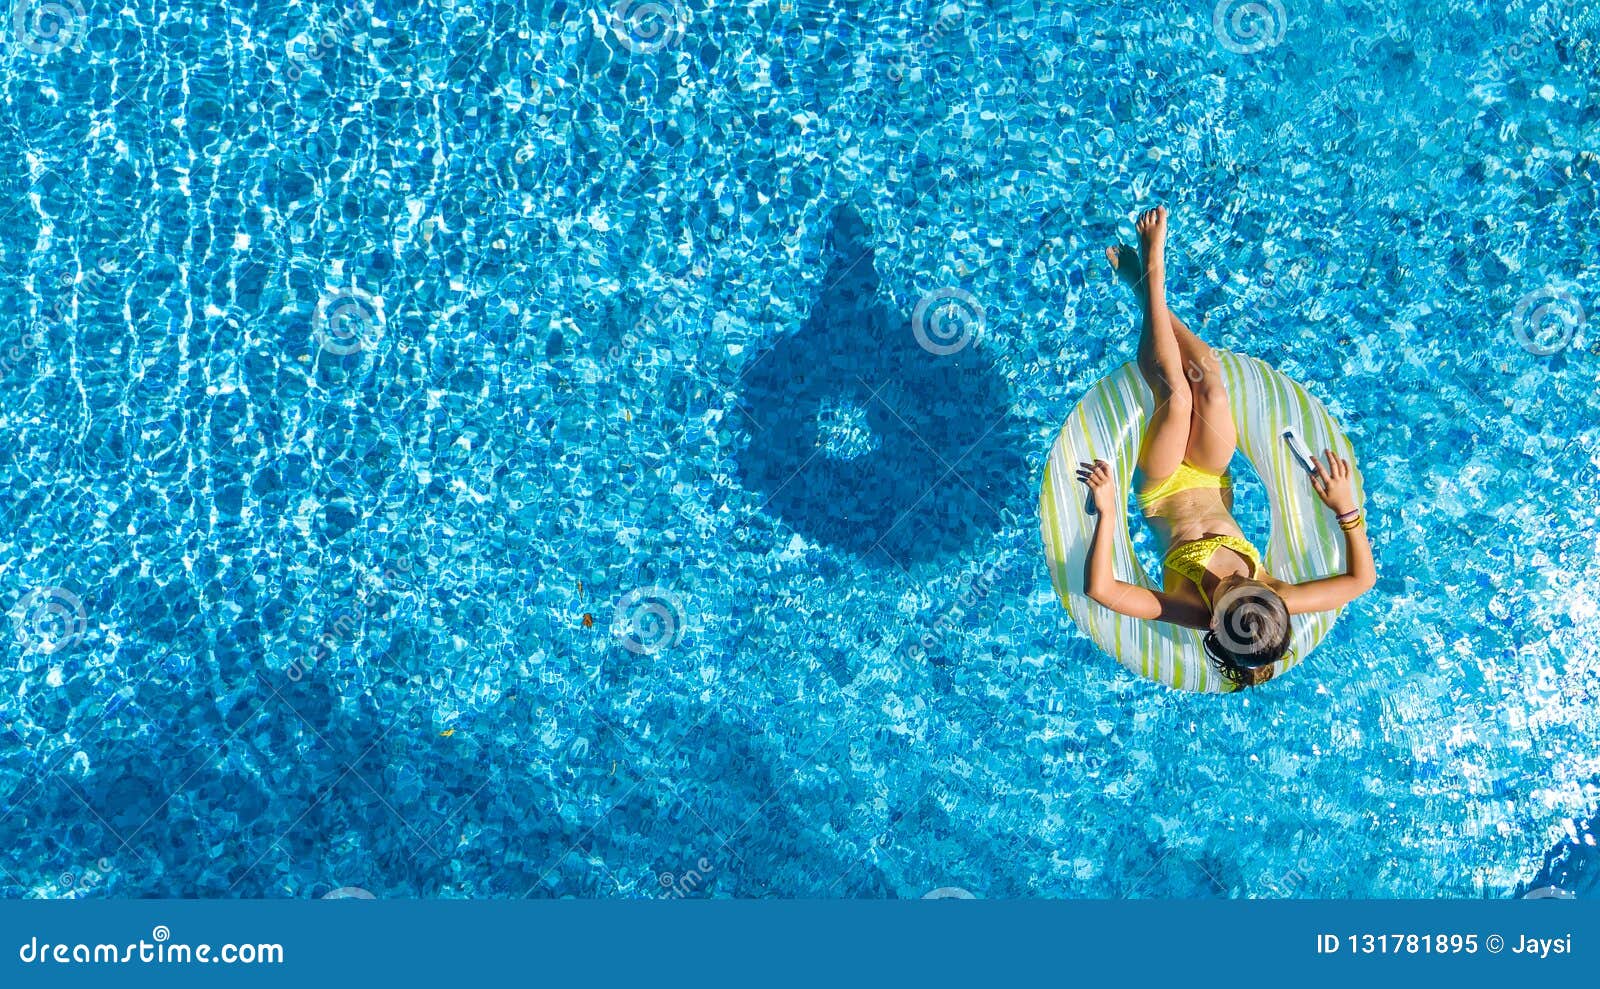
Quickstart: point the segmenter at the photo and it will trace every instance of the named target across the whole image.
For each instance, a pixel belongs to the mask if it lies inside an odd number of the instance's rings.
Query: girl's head
[[[1214,593],[1211,628],[1204,637],[1204,643],[1215,667],[1228,679],[1242,687],[1263,683],[1272,676],[1272,666],[1288,652],[1291,635],[1290,617],[1283,599],[1262,582],[1241,577],[1228,577],[1218,584]]]

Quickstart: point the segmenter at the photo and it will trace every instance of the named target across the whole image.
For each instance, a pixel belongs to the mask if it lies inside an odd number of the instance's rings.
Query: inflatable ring
[[[1227,692],[1237,688],[1211,665],[1199,630],[1122,616],[1090,600],[1082,591],[1084,565],[1093,529],[1087,490],[1076,478],[1077,464],[1103,458],[1112,466],[1119,494],[1128,496],[1146,422],[1154,408],[1153,395],[1131,362],[1095,384],[1067,419],[1051,451],[1041,485],[1041,529],[1054,590],[1078,627],[1131,672],[1177,689],[1201,692]],[[1257,359],[1217,350],[1216,356],[1238,428],[1239,447],[1266,486],[1270,503],[1271,533],[1263,561],[1268,572],[1284,581],[1299,582],[1338,573],[1343,569],[1344,540],[1333,514],[1322,505],[1282,435],[1292,427],[1313,452],[1328,448],[1355,463],[1351,443],[1320,402],[1292,380]],[[1275,666],[1275,678],[1306,657],[1333,627],[1338,611],[1293,615],[1291,649]],[[1155,589],[1162,585],[1146,573],[1134,555],[1126,511],[1117,518],[1113,535],[1114,570],[1119,578]],[[1357,504],[1363,503],[1361,475],[1351,470]]]

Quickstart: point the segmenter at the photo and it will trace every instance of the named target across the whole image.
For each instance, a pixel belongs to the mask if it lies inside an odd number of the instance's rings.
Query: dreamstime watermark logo
[[[663,326],[668,326],[680,312],[686,309],[686,301],[673,291],[667,290],[656,294],[651,302],[632,324],[622,338],[608,350],[607,356],[612,365],[630,365],[637,367],[658,363],[656,350],[649,342],[651,337],[661,332]]]
[[[1256,638],[1262,628],[1284,616],[1282,601],[1268,588],[1253,583],[1232,588],[1221,596],[1215,603],[1214,613],[1221,617],[1213,631],[1219,645],[1230,655],[1249,655],[1258,649]]]
[[[631,590],[617,602],[611,630],[627,651],[642,655],[655,655],[680,643],[684,633],[684,609],[680,598],[670,590],[654,585]]]
[[[378,899],[375,895],[364,888],[353,886],[337,887],[319,898],[325,900],[341,900],[345,899],[372,900]]]
[[[7,347],[0,354],[0,372],[4,372],[21,363],[25,356],[31,352],[38,350],[45,340],[38,332],[30,328],[24,328],[19,340]]]
[[[318,301],[313,322],[314,335],[321,349],[335,355],[344,356],[375,348],[381,339],[386,325],[382,299],[366,291],[352,286],[327,290]]]
[[[1258,878],[1266,894],[1275,898],[1290,898],[1305,888],[1312,870],[1311,864],[1305,859],[1300,858],[1281,874],[1275,875],[1264,873]]]
[[[317,638],[310,655],[304,660],[296,658],[284,668],[284,674],[292,682],[299,682],[307,673],[331,656],[340,645],[352,637],[360,624],[365,609],[342,607],[336,612],[332,621],[326,624],[323,631]]]
[[[909,46],[909,58],[897,56],[890,60],[887,70],[890,79],[895,82],[901,82],[911,74],[916,63],[920,62],[925,53],[934,47],[943,39],[959,27],[965,14],[959,3],[948,3],[942,7],[933,25]]]
[[[57,876],[58,885],[65,891],[87,891],[99,887],[110,874],[113,866],[111,859],[102,857],[96,862],[95,867],[78,872],[66,871]]]
[[[34,54],[46,55],[69,49],[80,50],[88,26],[84,6],[77,0],[13,0],[11,11],[12,30],[17,43]]]
[[[678,0],[615,0],[608,13],[608,23],[615,37],[629,51],[635,54],[651,54],[676,44],[685,35],[689,14]]]
[[[1575,0],[1565,0],[1561,3],[1542,4],[1531,16],[1528,26],[1510,42],[1497,46],[1498,60],[1491,66],[1496,76],[1502,76],[1511,69],[1518,68],[1528,61],[1535,50],[1547,45],[1554,39],[1561,36],[1563,31],[1557,15],[1565,9],[1575,6]]]
[[[87,628],[87,617],[81,598],[64,588],[52,586],[31,590],[9,612],[14,625],[16,640],[25,652],[50,655],[69,649],[83,637]]]
[[[284,49],[288,62],[283,72],[290,81],[298,81],[307,67],[318,65],[339,46],[349,42],[355,33],[348,10],[336,8],[333,17],[329,22],[315,26],[312,31],[303,33],[285,42]]]
[[[657,896],[661,899],[681,899],[693,894],[700,889],[714,871],[713,864],[707,859],[702,857],[695,863],[695,867],[678,874],[663,872],[657,874],[656,879],[661,891]]]
[[[923,895],[922,899],[929,900],[953,899],[960,900],[977,900],[976,896],[968,890],[959,887],[949,886],[936,888]]]
[[[1573,900],[1577,899],[1576,894],[1568,890],[1555,886],[1545,886],[1533,889],[1523,894],[1522,899],[1546,899]]]
[[[952,355],[964,349],[972,340],[983,332],[985,325],[985,311],[972,294],[959,288],[945,287],[928,294],[919,301],[912,314],[912,331],[919,345],[928,352],[937,356]]]
[[[284,947],[278,943],[235,944],[231,942],[217,945],[207,943],[193,944],[173,942],[171,929],[164,925],[156,925],[151,929],[148,940],[125,943],[46,942],[42,945],[36,935],[21,944],[18,953],[19,961],[28,965],[52,963],[57,965],[194,964],[256,964],[281,965],[284,961]]]
[[[356,636],[367,616],[384,604],[390,609],[405,588],[418,565],[408,554],[385,564],[380,572],[361,574],[356,599],[352,604],[339,606],[317,637],[308,656],[294,659],[284,669],[285,676],[292,682],[298,682],[309,672],[332,656],[339,647]],[[344,480],[348,475],[334,470],[335,483],[354,486],[359,480]],[[437,572],[441,581],[450,581],[458,576],[454,570],[442,569]]]
[[[1286,11],[1280,0],[1218,0],[1213,12],[1213,30],[1222,47],[1233,53],[1247,55],[1258,53],[1281,43],[1286,33],[1288,19]]]
[[[913,662],[920,662],[948,636],[951,631],[965,621],[969,612],[989,596],[1004,566],[1004,560],[987,564],[981,571],[971,575],[964,574],[958,579],[956,599],[937,616],[916,639],[907,642],[901,650],[904,657]]]
[[[1184,364],[1184,373],[1186,378],[1191,384],[1198,385],[1207,380],[1208,376],[1213,375],[1220,381],[1221,377],[1220,365],[1216,357],[1216,352],[1207,345],[1202,344],[1203,349],[1202,360],[1198,361],[1192,358],[1187,359]]]
[[[73,320],[76,314],[71,291],[80,287],[89,291],[99,291],[105,287],[109,274],[115,270],[115,266],[103,261],[76,271],[64,270],[54,279],[58,291],[54,299],[41,308],[44,322],[54,325],[64,324]],[[0,352],[0,372],[21,363],[29,352],[38,350],[45,341],[42,333],[30,325],[24,329],[20,340]]]
[[[65,322],[74,315],[68,292],[72,290],[90,293],[101,292],[107,288],[110,276],[118,269],[112,261],[100,260],[81,267],[79,271],[65,270],[58,275],[56,280],[61,293],[49,308],[48,317],[58,322]]]
[[[1265,292],[1265,296],[1238,313],[1242,317],[1265,330],[1282,318],[1282,314],[1293,309],[1297,299],[1303,297],[1312,286],[1312,281],[1297,269],[1286,269],[1282,272],[1264,271],[1257,277],[1257,282]],[[1190,373],[1190,381],[1201,380]]]
[[[1586,314],[1582,305],[1576,297],[1566,290],[1552,286],[1547,286],[1522,296],[1512,314],[1512,329],[1520,346],[1529,353],[1541,357],[1554,355],[1567,347],[1586,322]]]

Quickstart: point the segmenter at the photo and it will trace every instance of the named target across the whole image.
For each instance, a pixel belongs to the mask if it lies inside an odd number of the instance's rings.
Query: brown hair
[[[1289,612],[1281,597],[1259,581],[1246,581],[1224,593],[1214,604],[1215,627],[1205,633],[1203,641],[1213,666],[1229,681],[1241,688],[1259,685],[1271,679],[1274,664],[1288,654],[1292,633]]]

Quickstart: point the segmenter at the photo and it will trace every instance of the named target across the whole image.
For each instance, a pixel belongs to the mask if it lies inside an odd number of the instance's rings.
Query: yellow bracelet
[[[1364,512],[1352,519],[1339,524],[1342,531],[1350,531],[1364,524]]]

